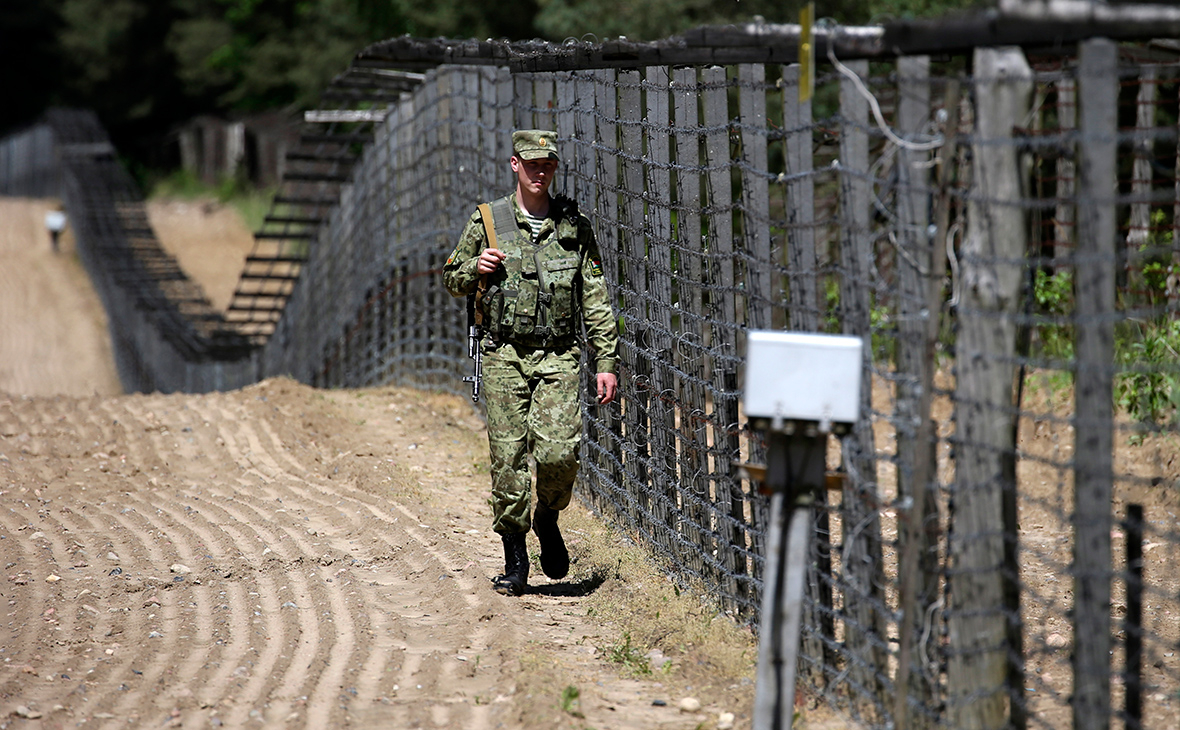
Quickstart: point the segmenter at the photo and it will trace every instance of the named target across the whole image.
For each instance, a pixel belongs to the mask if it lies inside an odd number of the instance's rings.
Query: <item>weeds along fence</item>
[[[841,487],[818,498],[800,657],[800,683],[864,727],[1043,728],[1170,727],[1180,721],[1180,579],[1168,568],[1180,558],[1176,400],[1180,273],[1175,251],[1180,202],[1180,59],[1171,43],[1089,41],[1090,24],[1056,23],[1054,52],[1014,49],[1046,26],[988,22],[970,26],[837,30],[819,38],[814,97],[800,102],[796,31],[770,27],[708,29],[660,44],[512,44],[395,39],[366,49],[334,86],[339,105],[310,114],[316,129],[304,136],[309,167],[280,198],[235,296],[238,331],[255,343],[259,375],[287,374],[324,387],[400,383],[465,392],[465,307],[441,288],[440,269],[476,203],[511,191],[509,132],[516,127],[554,127],[564,162],[557,184],[593,218],[620,318],[622,396],[607,408],[586,400],[581,495],[651,551],[686,588],[702,591],[740,621],[757,623],[767,505],[737,463],[761,459],[759,437],[744,427],[740,405],[745,334],[751,327],[857,334],[866,339],[864,421],[829,449],[829,468],[845,472]],[[1140,27],[1106,25],[1104,31],[1149,37]]]

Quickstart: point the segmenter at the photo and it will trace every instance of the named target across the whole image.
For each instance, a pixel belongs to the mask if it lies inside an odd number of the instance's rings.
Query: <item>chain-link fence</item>
[[[355,159],[335,189],[339,203],[316,218],[288,200],[279,218],[305,222],[276,257],[295,264],[273,329],[249,333],[264,341],[259,370],[331,387],[397,382],[462,391],[466,370],[464,305],[441,289],[440,268],[476,204],[511,190],[509,134],[517,127],[553,127],[564,159],[557,185],[594,219],[622,335],[622,398],[605,408],[586,398],[581,494],[653,553],[686,588],[701,591],[740,621],[757,622],[767,505],[738,463],[761,460],[763,445],[744,425],[740,404],[745,332],[757,328],[853,333],[866,341],[864,421],[829,450],[829,468],[844,474],[818,501],[800,658],[800,682],[865,727],[1168,727],[1180,721],[1180,581],[1166,568],[1180,557],[1177,433],[1180,270],[1173,241],[1180,218],[1180,58],[1169,44],[1086,42],[1077,50],[978,49],[968,56],[886,56],[865,50],[867,30],[822,42],[814,96],[800,101],[801,68],[758,27],[721,48],[706,33],[669,44],[521,44],[392,41],[365,49],[340,85],[416,68],[427,72],[392,102],[356,101],[319,113],[315,141],[342,140]]]

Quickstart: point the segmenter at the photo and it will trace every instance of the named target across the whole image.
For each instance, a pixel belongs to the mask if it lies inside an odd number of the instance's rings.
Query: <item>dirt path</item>
[[[664,641],[672,672],[635,673],[649,658],[619,649],[619,628],[600,603],[606,593],[654,594],[665,580],[653,574],[648,584],[622,583],[620,558],[602,549],[604,528],[579,508],[564,518],[575,565],[568,579],[550,584],[534,567],[531,592],[516,600],[492,592],[489,579],[503,563],[499,542],[487,528],[487,455],[483,425],[461,398],[391,388],[321,392],[282,378],[228,393],[111,395],[110,370],[105,391],[84,378],[96,366],[70,354],[70,345],[102,359],[100,308],[69,298],[86,296],[85,278],[67,254],[54,256],[36,235],[47,202],[2,200],[0,307],[7,313],[0,331],[5,367],[0,392],[0,603],[0,728],[128,727],[239,728],[583,728],[627,730],[726,727],[722,712],[737,713],[736,727],[749,727],[751,645],[741,645],[738,675],[719,671],[673,630]],[[59,293],[20,310],[12,298],[39,291]],[[43,341],[61,342],[51,369],[39,348]],[[677,703],[690,694],[704,707],[682,712]]]
[[[54,201],[0,197],[0,384],[0,391],[32,395],[111,395],[122,391],[113,363],[104,310],[74,252],[72,235],[62,237],[59,253],[53,252],[44,220]]]

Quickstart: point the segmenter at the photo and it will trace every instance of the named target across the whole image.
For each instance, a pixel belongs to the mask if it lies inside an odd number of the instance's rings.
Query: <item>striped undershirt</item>
[[[535,240],[539,234],[544,223],[547,218],[547,215],[538,217],[525,212],[523,212],[531,230],[533,239]]]

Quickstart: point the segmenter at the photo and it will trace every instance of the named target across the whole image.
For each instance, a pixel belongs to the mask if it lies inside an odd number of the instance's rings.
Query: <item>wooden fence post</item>
[[[654,541],[655,535],[651,522],[653,503],[649,487],[651,371],[650,328],[646,303],[641,294],[647,290],[646,261],[644,179],[642,123],[645,111],[642,102],[641,74],[635,70],[620,70],[618,74],[620,131],[622,156],[621,205],[619,251],[623,265],[620,283],[625,321],[625,334],[620,344],[623,363],[632,369],[632,387],[623,392],[622,401],[626,441],[631,455],[626,464],[629,485],[636,502],[636,517],[640,533]]]
[[[960,326],[956,347],[956,469],[950,550],[951,556],[948,685],[951,726],[965,730],[991,730],[1006,727],[1008,645],[1004,598],[1004,569],[1004,547],[1003,490],[1016,488],[1004,476],[1005,457],[1015,449],[1012,411],[1016,330],[1015,317],[1020,307],[1027,229],[1021,207],[1021,172],[1011,130],[1026,118],[1033,74],[1018,49],[976,49],[974,60],[976,84],[976,120],[972,193],[969,205],[969,229],[962,247]],[[1010,700],[1020,702],[1019,693]]]
[[[554,74],[548,73],[532,74],[534,89],[534,128],[556,131],[558,125],[557,112],[555,105],[554,82]]]
[[[552,192],[563,194],[582,204],[576,180],[576,156],[578,152],[578,145],[576,125],[577,103],[575,84],[571,72],[559,72],[555,74],[556,87],[554,113],[555,123],[553,128],[557,133],[562,160],[556,175],[555,183]]]
[[[746,321],[751,329],[766,329],[771,327],[772,304],[776,299],[773,293],[769,201],[769,186],[766,176],[768,160],[765,77],[765,66],[761,64],[741,64],[739,68],[739,118],[742,162],[741,185],[743,209],[742,214],[742,230],[746,256],[745,269]]]
[[[617,96],[616,73],[612,68],[594,71],[595,90],[594,103],[598,113],[595,138],[598,148],[596,153],[595,174],[597,209],[596,233],[608,282],[616,287],[615,306],[619,304],[617,294],[620,278],[621,263],[618,182],[619,174],[618,159],[614,151],[619,149],[617,114],[618,101]],[[616,402],[602,411],[609,436],[609,444],[603,455],[604,471],[611,475],[611,488],[619,493],[625,489],[625,472],[623,467],[622,424],[619,414],[620,403]],[[637,525],[633,502],[627,512],[623,512],[623,505],[612,505],[619,520],[627,522],[633,530]],[[625,389],[620,393],[620,401],[625,400]]]
[[[513,87],[513,121],[512,128],[517,129],[535,128],[534,119],[534,97],[533,78],[532,74],[521,73],[512,75],[511,80]]]
[[[1115,276],[1117,222],[1114,197],[1117,187],[1117,129],[1118,61],[1116,44],[1104,38],[1083,42],[1079,52],[1080,126],[1081,135],[1078,219],[1079,234],[1076,267],[1077,378],[1075,388],[1075,456],[1074,579],[1073,727],[1077,730],[1104,730],[1110,724],[1111,574],[1112,567],[1111,526],[1113,419],[1113,379]]]
[[[1180,143],[1175,147],[1174,185],[1173,224],[1172,235],[1173,233],[1172,249],[1168,260],[1172,266],[1180,264]],[[1173,288],[1169,288],[1168,299],[1169,316],[1174,319],[1177,315],[1176,309],[1180,301],[1180,293]],[[1177,118],[1177,127],[1180,127],[1180,118]]]
[[[713,465],[714,491],[721,544],[719,557],[727,573],[727,594],[734,598],[742,594],[742,586],[737,577],[746,573],[745,536],[740,526],[744,521],[744,502],[732,464],[741,451],[738,436],[732,431],[737,427],[738,407],[736,392],[736,312],[734,291],[735,275],[733,237],[732,191],[727,74],[724,67],[712,66],[702,70],[706,163],[708,247],[711,254],[710,271],[710,301],[714,316],[711,328],[711,346],[722,356],[713,363]]]
[[[928,150],[899,149],[897,167],[898,313],[897,372],[898,378],[896,407],[898,495],[904,506],[898,510],[898,532],[901,539],[898,577],[900,618],[894,725],[914,729],[926,726],[921,715],[910,716],[908,704],[911,698],[926,708],[935,706],[938,677],[928,677],[915,662],[914,637],[921,634],[927,611],[937,597],[939,579],[937,561],[933,561],[925,527],[927,519],[937,520],[937,501],[930,487],[930,464],[934,462],[934,436],[930,424],[933,384],[934,350],[929,321],[940,313],[938,281],[933,279],[935,253],[930,229],[931,219]],[[910,142],[921,142],[930,119],[931,96],[928,55],[898,59],[898,134]]]
[[[790,306],[790,328],[797,331],[818,332],[820,318],[819,275],[815,242],[815,219],[813,163],[813,133],[812,102],[799,100],[800,66],[796,64],[782,68],[785,171],[787,177],[786,192],[788,294]]]
[[[1127,262],[1130,269],[1135,269],[1140,247],[1148,243],[1151,237],[1151,203],[1147,199],[1151,192],[1153,175],[1151,159],[1153,154],[1153,132],[1157,92],[1157,65],[1142,65],[1140,69],[1138,91],[1136,101],[1136,135],[1132,168],[1130,218],[1127,235]]]
[[[482,68],[479,74],[480,83],[479,88],[480,99],[477,111],[479,115],[480,125],[476,132],[479,158],[479,164],[472,172],[476,185],[477,196],[480,202],[490,200],[502,194],[496,184],[497,172],[504,164],[498,153],[501,148],[499,137],[507,136],[509,132],[499,126],[498,92],[500,88],[497,69]]]
[[[696,68],[681,68],[673,71],[672,104],[675,141],[675,178],[677,222],[675,236],[679,260],[676,275],[680,322],[680,331],[674,355],[677,366],[688,375],[682,379],[679,397],[681,404],[681,433],[686,445],[682,466],[685,512],[693,531],[691,539],[697,546],[697,554],[689,557],[688,564],[710,583],[720,584],[720,576],[706,561],[715,549],[709,505],[707,409],[704,384],[706,380],[703,333],[705,315],[703,294],[707,286],[702,230],[701,204],[699,88]]]
[[[508,69],[496,68],[494,81],[496,105],[495,116],[495,162],[507,161],[512,153],[511,133],[515,127],[515,116],[518,105],[515,98],[515,79]],[[506,187],[510,187],[511,170],[503,172]],[[497,192],[503,188],[498,181],[493,180],[492,187]]]
[[[670,103],[670,69],[666,66],[651,66],[646,71],[644,82],[646,115],[645,136],[647,154],[646,197],[648,206],[646,220],[647,257],[649,312],[652,325],[649,341],[652,358],[652,389],[651,408],[653,492],[658,506],[655,526],[660,544],[681,562],[685,556],[678,546],[677,534],[682,512],[677,493],[683,485],[680,475],[676,423],[676,405],[677,380],[669,366],[672,361],[674,278],[672,250],[671,116]]]
[[[815,217],[813,163],[813,134],[812,101],[800,99],[799,90],[801,65],[784,66],[781,72],[786,186],[785,213],[787,223],[785,256],[790,328],[797,331],[819,332],[820,322],[819,275],[815,242]],[[825,686],[827,679],[824,668],[836,665],[836,655],[832,648],[835,641],[830,532],[827,491],[817,490],[813,512],[814,533],[810,542],[810,559],[806,587],[809,604],[805,605],[805,616],[800,655],[806,663],[801,666],[815,688]]]
[[[739,210],[743,245],[742,276],[745,307],[738,312],[739,320],[752,329],[766,329],[772,327],[773,295],[769,200],[767,123],[766,114],[765,64],[741,64],[738,68],[738,124],[740,147],[741,206]],[[770,516],[770,501],[757,494],[751,494],[748,518],[751,529],[751,549],[755,554],[768,555],[764,543]],[[766,458],[761,436],[747,432],[745,458],[754,463],[764,462]],[[739,332],[738,353],[744,358],[746,350],[744,330]],[[754,563],[754,576],[759,579],[762,563]]]
[[[454,210],[453,186],[449,184],[452,176],[448,157],[441,152],[449,146],[449,129],[446,125],[450,110],[448,95],[450,91],[450,81],[444,69],[436,69],[433,75],[434,83],[425,85],[424,129],[426,142],[426,164],[416,170],[419,181],[432,180],[445,181],[439,187],[444,193],[430,198],[431,210],[424,216],[433,227],[433,231],[443,231]],[[431,367],[428,347],[429,333],[424,323],[421,306],[425,304],[420,282],[416,280],[410,283],[411,299],[411,353],[418,366],[415,375],[417,384],[421,384],[420,372]],[[425,271],[430,269],[429,248],[446,245],[436,239],[431,245],[415,251],[411,258],[416,271]]]
[[[844,561],[841,565],[844,613],[846,657],[854,683],[863,688],[866,695],[858,698],[879,713],[889,703],[881,677],[887,671],[886,632],[883,592],[884,576],[875,454],[871,418],[863,418],[841,442],[849,478],[845,481],[841,511]],[[872,390],[871,297],[872,232],[870,228],[871,202],[869,184],[868,103],[850,78],[842,77],[840,84],[840,114],[844,121],[840,131],[839,211],[840,229],[840,297],[843,333],[863,338],[865,366],[862,391],[862,412],[870,415]],[[845,65],[862,80],[868,78],[869,64],[863,59]]]

